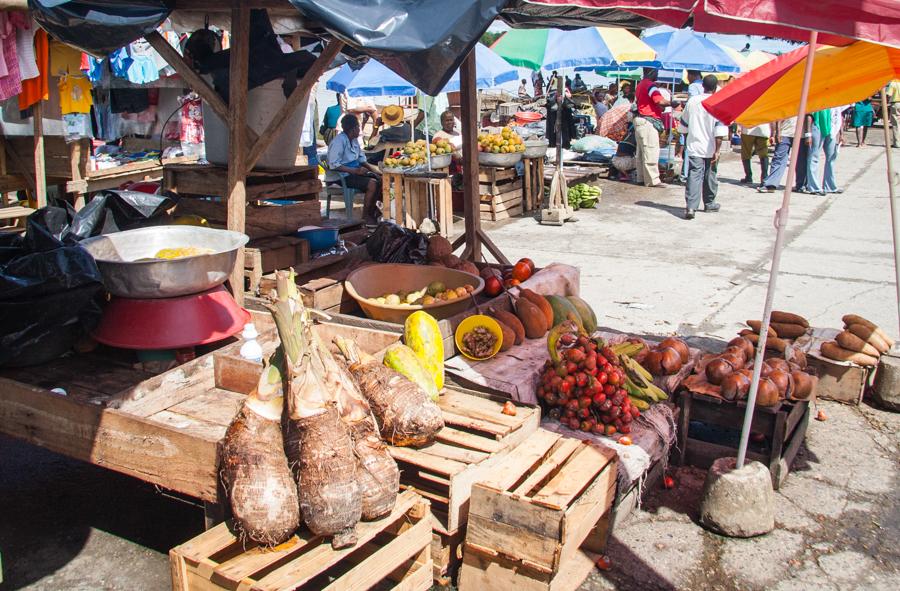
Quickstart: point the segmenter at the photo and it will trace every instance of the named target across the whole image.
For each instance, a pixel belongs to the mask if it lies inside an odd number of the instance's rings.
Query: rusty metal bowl
[[[518,163],[522,158],[523,152],[504,153],[478,152],[478,156],[479,164],[491,167],[511,167]]]
[[[247,243],[249,237],[237,232],[190,226],[156,226],[113,233],[86,239],[79,243],[95,258],[106,288],[113,295],[129,298],[167,298],[203,292],[225,282],[234,266],[238,249]],[[167,260],[153,258],[160,249],[194,247],[212,249],[212,253]]]
[[[469,297],[427,305],[414,305],[402,306],[382,304],[367,299],[376,298],[388,293],[407,292],[421,290],[436,281],[443,282],[447,288],[456,288],[469,284],[474,286],[473,294],[477,295],[484,289],[484,282],[479,276],[445,267],[427,265],[397,264],[378,264],[363,267],[352,272],[345,281],[345,289],[359,304],[366,316],[372,319],[402,324],[410,314],[418,310],[424,310],[437,319],[449,318],[473,306],[473,299]]]

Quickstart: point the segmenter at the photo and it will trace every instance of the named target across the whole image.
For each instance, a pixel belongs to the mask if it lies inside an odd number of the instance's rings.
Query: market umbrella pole
[[[748,396],[737,457],[736,468],[741,469],[745,462],[750,430],[754,412],[761,371],[765,350],[769,325],[784,239],[789,213],[789,206],[800,144],[803,138],[802,132],[806,115],[806,107],[813,67],[818,32],[812,31],[810,35],[809,44],[797,117],[797,125],[792,144],[792,148],[781,208],[775,214],[776,235],[769,280],[756,354],[751,385]]]
[[[896,202],[895,183],[892,161],[892,143],[889,113],[885,87],[881,89],[881,97],[882,115],[887,166],[889,197],[891,215],[895,270],[895,285],[897,292],[898,320],[900,322],[900,249],[900,215],[900,211]]]

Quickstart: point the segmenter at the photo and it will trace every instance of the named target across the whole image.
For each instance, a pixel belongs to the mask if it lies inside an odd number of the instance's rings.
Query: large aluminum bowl
[[[105,287],[113,295],[129,298],[167,298],[202,292],[225,283],[234,266],[238,249],[248,242],[248,236],[237,232],[190,226],[157,226],[119,232],[86,239],[80,243],[94,258],[103,277]],[[153,259],[160,249],[194,247],[213,249],[213,253],[170,260]]]
[[[492,167],[511,167],[518,163],[522,158],[522,152],[504,153],[479,152],[478,157],[480,165]]]
[[[477,296],[484,289],[484,281],[480,276],[440,266],[403,264],[377,264],[362,267],[349,274],[345,282],[345,289],[359,304],[366,316],[372,319],[403,324],[408,316],[417,310],[424,310],[437,319],[444,319],[466,310],[474,304],[472,298],[468,297],[433,304],[425,306],[420,305],[400,306],[377,303],[368,299],[379,297],[387,293],[408,292],[422,289],[435,281],[441,281],[449,288],[457,288],[470,283],[474,288],[473,294]]]
[[[524,158],[544,158],[550,143],[546,140],[540,139],[538,140],[527,140],[524,142],[525,148],[523,155]]]

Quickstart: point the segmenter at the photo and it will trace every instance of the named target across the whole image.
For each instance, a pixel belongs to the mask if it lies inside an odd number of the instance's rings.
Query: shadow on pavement
[[[635,202],[635,205],[657,209],[664,211],[680,219],[683,219],[685,210],[684,206],[675,206],[643,200]]]

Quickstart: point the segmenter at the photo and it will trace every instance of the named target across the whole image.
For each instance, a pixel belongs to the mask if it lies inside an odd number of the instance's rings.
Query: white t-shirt
[[[742,133],[746,135],[758,137],[765,137],[767,138],[771,136],[771,125],[768,123],[766,123],[751,127],[742,126]]]
[[[781,124],[781,129],[780,133],[782,137],[793,138],[795,134],[797,118],[795,116],[783,120]]]
[[[712,158],[715,153],[715,138],[728,138],[728,127],[722,124],[703,107],[702,103],[710,94],[703,94],[689,98],[685,106],[679,124],[679,132],[687,134],[686,145],[688,157]]]

